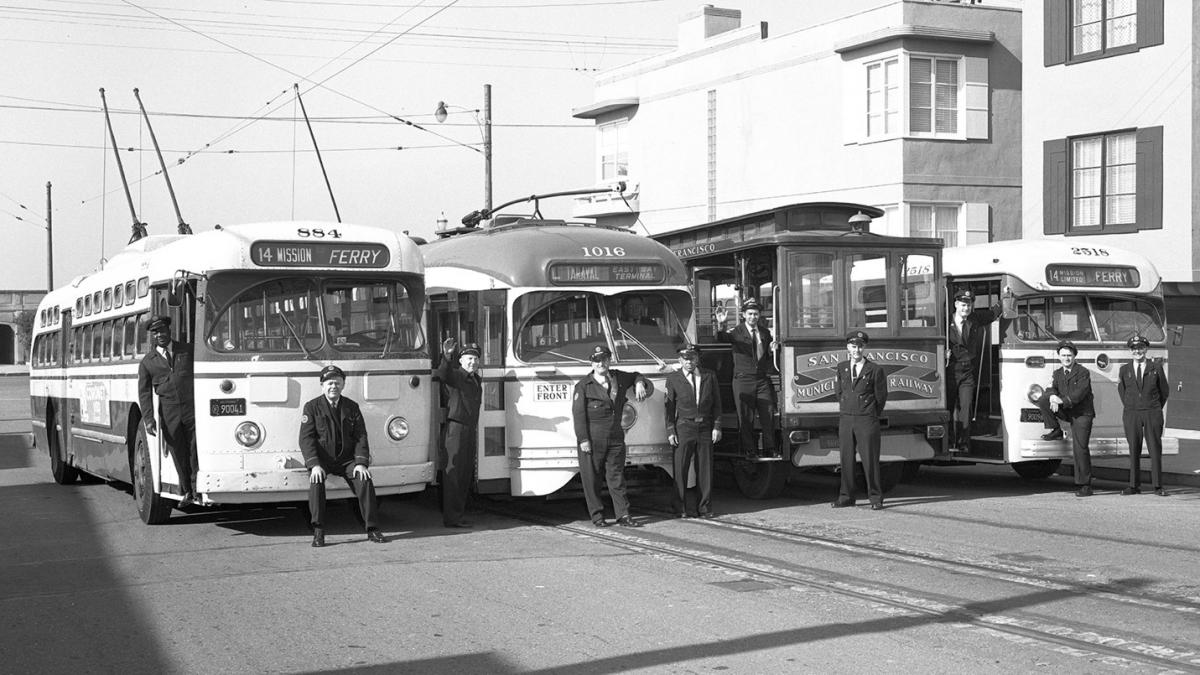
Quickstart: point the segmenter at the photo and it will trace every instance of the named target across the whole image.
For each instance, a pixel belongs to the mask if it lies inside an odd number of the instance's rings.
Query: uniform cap
[[[850,331],[846,336],[846,340],[847,344],[853,343],[865,346],[865,345],[869,343],[869,336],[862,330]]]
[[[472,355],[477,357],[481,357],[481,351],[479,345],[476,343],[468,343],[463,348],[459,356]]]
[[[342,379],[346,379],[344,371],[339,367],[335,365],[327,365],[320,372],[320,382],[322,383],[332,378],[337,377]]]
[[[678,349],[677,352],[681,357],[691,359],[699,356],[699,350],[694,344],[685,344]]]
[[[1059,341],[1055,351],[1056,353],[1061,350],[1065,348],[1070,350],[1073,356],[1078,355],[1078,350],[1076,346],[1070,340]]]
[[[749,298],[744,301],[741,308],[743,312],[750,310],[754,310],[761,311],[761,307],[759,303],[753,298]]]
[[[169,330],[171,323],[171,317],[164,315],[158,315],[153,317],[147,322],[147,331],[165,330]]]
[[[1134,335],[1127,340],[1127,348],[1132,349],[1136,347],[1140,347],[1149,348],[1149,341],[1146,337],[1139,335]]]
[[[974,304],[975,294],[969,289],[964,288],[957,291],[954,297],[954,301],[961,301]]]
[[[597,344],[589,358],[593,362],[597,362],[611,358],[612,354],[610,350],[605,346]]]

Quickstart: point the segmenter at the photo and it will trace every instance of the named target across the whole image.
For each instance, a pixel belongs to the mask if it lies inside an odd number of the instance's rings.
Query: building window
[[[909,63],[910,90],[909,95],[909,129],[912,134],[952,135],[957,137],[959,129],[959,59],[920,57],[911,57]]]
[[[872,138],[895,135],[900,132],[901,77],[898,58],[892,58],[884,61],[867,64],[867,136]]]
[[[1103,227],[1117,225],[1132,225],[1136,223],[1136,132],[1121,132],[1073,139],[1071,143],[1071,229]]]
[[[627,133],[628,121],[623,119],[610,123],[599,125],[601,152],[601,180],[619,180],[625,178],[628,174],[628,142]]]
[[[1073,57],[1106,53],[1124,47],[1137,47],[1137,0],[1073,0],[1071,10],[1071,48]]]
[[[930,204],[909,204],[909,229],[911,237],[938,238],[943,240],[946,247],[958,246],[959,238],[960,205]]]

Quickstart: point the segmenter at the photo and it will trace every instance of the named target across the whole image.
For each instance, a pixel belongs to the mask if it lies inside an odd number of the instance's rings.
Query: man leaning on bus
[[[141,361],[138,372],[138,389],[139,403],[143,416],[143,423],[148,434],[157,435],[157,428],[153,407],[153,393],[159,395],[159,415],[162,419],[164,440],[171,454],[180,483],[180,507],[188,506],[194,502],[193,480],[196,458],[192,355],[187,344],[172,340],[170,330],[171,320],[169,316],[153,316],[147,325],[153,345]]]
[[[321,547],[325,545],[323,525],[326,501],[325,480],[329,474],[341,476],[355,493],[366,528],[367,540],[383,544],[386,540],[376,525],[377,498],[369,470],[370,452],[365,422],[357,403],[341,394],[345,384],[345,373],[336,365],[328,365],[319,372],[322,394],[304,404],[299,435],[299,445],[310,473],[309,502],[313,532],[312,547]]]
[[[1065,436],[1057,420],[1061,419],[1071,424],[1076,497],[1093,496],[1089,443],[1095,414],[1090,372],[1084,367],[1076,363],[1078,349],[1071,341],[1061,341],[1055,350],[1063,367],[1053,370],[1051,387],[1045,390],[1037,403],[1047,432],[1041,438],[1047,441],[1061,441]]]

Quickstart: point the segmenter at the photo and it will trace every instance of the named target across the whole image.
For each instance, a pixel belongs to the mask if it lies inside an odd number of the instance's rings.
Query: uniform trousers
[[[361,479],[353,476],[351,467],[341,467],[332,470],[326,469],[327,478],[334,475],[341,476],[356,495],[364,522],[367,529],[375,529],[377,525],[376,515],[377,501],[374,485],[371,479]],[[324,481],[316,483],[309,483],[309,507],[311,515],[311,524],[315,527],[323,527],[326,508],[326,491]]]
[[[868,496],[872,503],[881,503],[882,497],[880,463],[881,431],[879,418],[874,415],[856,415],[842,414],[839,419],[839,443],[841,471],[839,501],[849,501],[854,499],[855,489],[855,453],[856,447],[863,464]]]
[[[162,438],[169,449],[180,483],[181,494],[192,492],[194,484],[193,475],[196,468],[196,448],[194,410],[192,406],[161,402],[159,408]]]
[[[953,363],[946,369],[947,387],[947,402],[950,407],[950,412],[955,415],[954,427],[955,433],[953,439],[956,444],[963,445],[969,440],[971,423],[974,415],[975,395],[977,384],[975,373],[970,371],[963,372],[957,363]]]
[[[1094,416],[1086,415],[1071,415],[1060,406],[1058,413],[1051,411],[1050,407],[1049,396],[1043,396],[1038,402],[1038,406],[1041,412],[1045,428],[1052,430],[1059,428],[1057,420],[1061,419],[1070,423],[1072,431],[1073,443],[1072,449],[1073,453],[1075,486],[1091,485],[1092,476],[1089,445]]]
[[[605,446],[592,445],[590,454],[578,451],[578,459],[581,475],[582,488],[590,517],[594,521],[602,520],[604,516],[604,505],[601,495],[601,477],[603,476],[612,500],[615,517],[619,519],[629,514],[629,507],[623,470],[626,457],[626,447],[623,441],[611,441]]]
[[[692,421],[677,421],[678,444],[674,449],[673,461],[674,481],[676,490],[674,511],[678,513],[686,512],[686,498],[689,470],[695,465],[699,496],[697,506],[697,512],[703,514],[711,512],[711,495],[713,463],[712,424],[703,425]]]
[[[475,428],[450,419],[446,426],[445,446],[447,454],[441,487],[443,521],[445,525],[452,526],[461,522],[465,513],[474,471],[474,466],[477,447],[477,434]]]
[[[1164,425],[1163,412],[1161,408],[1146,410],[1124,410],[1123,417],[1124,429],[1130,452],[1130,487],[1140,488],[1140,457],[1144,439],[1147,450],[1150,456],[1152,485],[1156,488],[1162,487],[1162,437]]]
[[[774,424],[775,394],[770,380],[767,376],[747,375],[738,375],[733,378],[732,384],[738,418],[740,443],[743,452],[753,456],[758,454],[758,445],[755,438],[755,422],[756,416],[762,431],[762,444],[763,454],[775,455],[775,433]]]

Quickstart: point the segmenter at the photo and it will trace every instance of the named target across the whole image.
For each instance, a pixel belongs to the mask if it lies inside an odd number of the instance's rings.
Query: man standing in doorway
[[[156,436],[157,430],[153,406],[153,394],[157,392],[159,399],[158,413],[162,421],[163,439],[171,455],[178,476],[181,499],[178,506],[185,507],[195,502],[193,472],[196,468],[196,458],[192,353],[188,345],[171,339],[171,317],[163,315],[152,317],[147,326],[153,345],[141,361],[138,372],[138,396],[146,433]]]
[[[458,353],[456,338],[447,338],[442,345],[442,360],[435,374],[447,394],[448,408],[445,436],[446,460],[441,483],[443,523],[448,528],[469,528],[471,524],[463,519],[472,481],[477,450],[478,423],[482,398],[482,382],[478,371],[481,353],[478,344],[469,343]]]
[[[855,502],[855,452],[862,459],[868,495],[872,510],[881,510],[883,506],[880,463],[881,433],[880,420],[888,395],[887,377],[882,368],[865,357],[865,349],[870,339],[864,331],[858,330],[847,334],[848,360],[838,363],[835,382],[835,396],[839,403],[840,493],[832,507],[837,508],[853,506]]]
[[[1123,422],[1130,455],[1130,473],[1129,486],[1122,491],[1122,495],[1140,494],[1140,456],[1144,438],[1151,462],[1151,476],[1155,494],[1161,496],[1169,495],[1162,486],[1162,439],[1164,424],[1163,410],[1169,395],[1169,387],[1161,364],[1147,359],[1149,339],[1136,334],[1126,342],[1132,356],[1132,362],[1121,366],[1118,378],[1118,394],[1123,403]]]
[[[751,298],[742,303],[743,321],[731,330],[724,330],[729,311],[723,306],[716,309],[715,316],[718,326],[717,341],[731,344],[733,360],[733,388],[738,418],[741,451],[747,456],[759,456],[758,445],[755,439],[755,418],[762,430],[761,443],[763,456],[774,456],[776,441],[775,419],[776,399],[770,376],[776,372],[773,355],[774,344],[770,331],[760,324],[761,307],[757,301]]]
[[[1062,367],[1054,370],[1052,374],[1052,386],[1044,391],[1037,403],[1047,432],[1041,438],[1046,441],[1057,441],[1065,438],[1058,419],[1071,423],[1073,441],[1074,477],[1077,497],[1088,497],[1093,495],[1089,443],[1095,414],[1090,372],[1084,367],[1076,363],[1078,350],[1071,341],[1063,341],[1058,344],[1056,351]]]
[[[947,403],[950,413],[955,416],[953,446],[958,452],[968,452],[971,423],[974,416],[984,337],[988,326],[999,317],[1000,305],[985,309],[975,310],[975,294],[969,289],[961,289],[954,296],[955,310],[948,328],[946,380],[947,386]]]
[[[721,440],[721,403],[715,375],[712,371],[699,367],[699,351],[692,344],[679,349],[680,369],[667,375],[665,383],[666,396],[665,407],[668,441],[675,449],[673,466],[675,490],[673,512],[676,517],[688,517],[686,498],[689,471],[695,466],[699,496],[696,513],[700,518],[712,518],[711,497],[713,462],[713,445]]]

